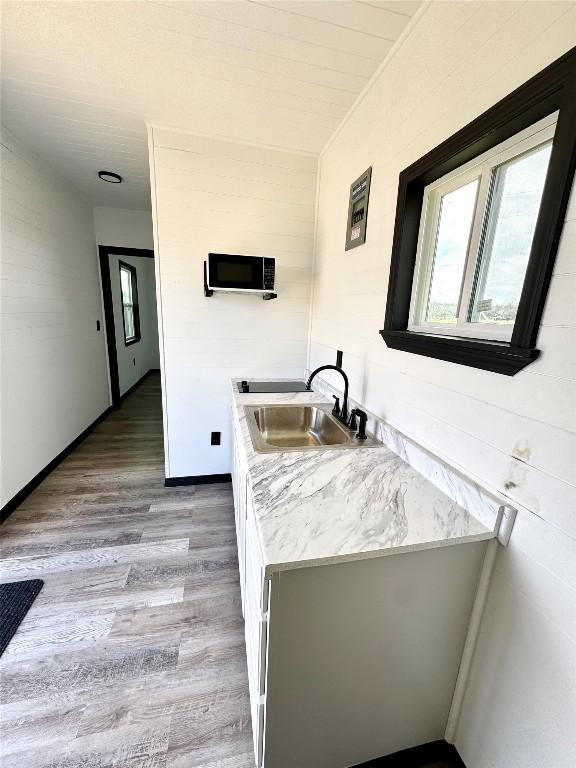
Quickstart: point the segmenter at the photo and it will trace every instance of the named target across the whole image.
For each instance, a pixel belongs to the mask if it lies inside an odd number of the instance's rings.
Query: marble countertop
[[[361,559],[493,538],[494,532],[451,499],[386,446],[269,453],[257,453],[253,447],[244,406],[277,404],[327,403],[327,398],[314,392],[272,394],[238,393],[235,379],[232,384],[233,410],[240,450],[246,463],[254,500],[254,512],[267,574],[280,570]]]

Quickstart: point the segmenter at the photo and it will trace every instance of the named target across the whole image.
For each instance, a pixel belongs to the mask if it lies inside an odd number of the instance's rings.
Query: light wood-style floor
[[[231,488],[229,484],[164,489],[160,377],[151,374],[52,474],[0,528],[1,578],[3,582],[42,577],[46,584],[0,662],[2,768],[253,768],[248,691],[235,543]]]

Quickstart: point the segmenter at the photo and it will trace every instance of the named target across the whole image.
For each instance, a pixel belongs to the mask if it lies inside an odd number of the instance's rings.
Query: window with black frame
[[[510,340],[521,294],[548,167],[557,115],[554,114],[428,186],[424,193],[416,267],[413,280],[410,321],[409,330],[487,339]]]
[[[537,336],[573,181],[576,162],[576,48],[571,51],[401,173],[399,187],[385,323],[380,335],[393,348],[513,376],[538,357]]]
[[[135,267],[126,263],[119,261],[120,277],[120,283],[124,333],[125,345],[128,346],[139,341],[141,337],[140,332],[140,322],[138,302],[137,275],[137,271]]]

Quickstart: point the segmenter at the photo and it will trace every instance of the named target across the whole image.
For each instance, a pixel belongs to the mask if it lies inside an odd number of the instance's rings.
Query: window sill
[[[125,340],[125,346],[127,347],[139,342],[141,339],[141,337],[136,337],[136,338],[128,340]]]
[[[455,324],[440,326],[436,326],[432,324],[424,325],[409,325],[406,330],[414,334],[438,337],[454,338],[466,340],[478,341],[488,343],[503,343],[510,345],[513,328],[512,326],[500,326],[500,329],[505,328],[499,334],[493,330],[495,324],[476,324],[469,323],[464,325],[459,326]],[[474,330],[468,330],[475,325]]]
[[[502,374],[512,376],[539,357],[540,351],[536,349],[515,347],[509,343],[500,341],[491,341],[468,338],[420,333],[403,330],[381,330],[380,333],[388,347],[395,349]]]

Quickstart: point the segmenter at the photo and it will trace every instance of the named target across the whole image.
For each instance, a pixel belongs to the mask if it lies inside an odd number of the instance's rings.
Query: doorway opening
[[[99,245],[99,257],[110,376],[111,404],[114,409],[120,408],[123,399],[151,372],[159,372],[159,348],[154,263],[154,250]]]

